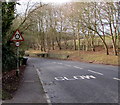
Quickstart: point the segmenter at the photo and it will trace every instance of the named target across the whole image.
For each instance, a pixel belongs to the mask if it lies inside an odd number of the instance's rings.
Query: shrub
[[[10,47],[3,45],[2,50],[2,72],[10,71],[11,70],[16,69],[16,63],[17,59],[14,53],[10,48]]]

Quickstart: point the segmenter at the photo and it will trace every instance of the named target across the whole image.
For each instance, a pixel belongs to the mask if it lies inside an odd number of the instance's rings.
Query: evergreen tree
[[[15,18],[14,16],[15,12],[15,7],[16,3],[14,2],[8,2],[10,3],[3,2],[2,5],[2,68],[3,72],[6,71],[12,70],[12,69],[16,68],[16,60],[15,53],[14,53],[12,48],[11,47],[9,39],[8,41],[6,37],[8,31],[10,30],[12,23]]]

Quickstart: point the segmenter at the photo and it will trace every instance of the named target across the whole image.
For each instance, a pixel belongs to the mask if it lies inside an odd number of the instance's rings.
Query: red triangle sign
[[[17,41],[15,42],[24,41],[24,39],[19,30],[16,30],[11,39],[11,41]]]

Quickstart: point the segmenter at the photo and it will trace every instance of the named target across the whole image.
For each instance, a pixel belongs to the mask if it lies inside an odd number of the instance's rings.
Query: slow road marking
[[[103,75],[102,73],[93,71],[94,70],[88,70],[88,71],[96,74]]]
[[[67,80],[68,81],[73,80],[77,80],[82,79],[80,80],[89,79],[95,79],[96,77],[92,75],[80,75],[82,76],[78,76],[66,77],[55,77],[54,79],[58,81],[63,81]]]

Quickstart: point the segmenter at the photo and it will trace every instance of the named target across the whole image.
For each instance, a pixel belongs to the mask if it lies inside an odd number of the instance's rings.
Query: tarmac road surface
[[[42,82],[44,90],[46,93],[48,102],[53,103],[118,103],[118,83],[120,82],[120,78],[118,76],[118,67],[116,66],[107,65],[97,64],[84,63],[75,61],[55,60],[53,59],[33,58],[29,58],[29,60],[34,66],[38,74],[38,75]]]

